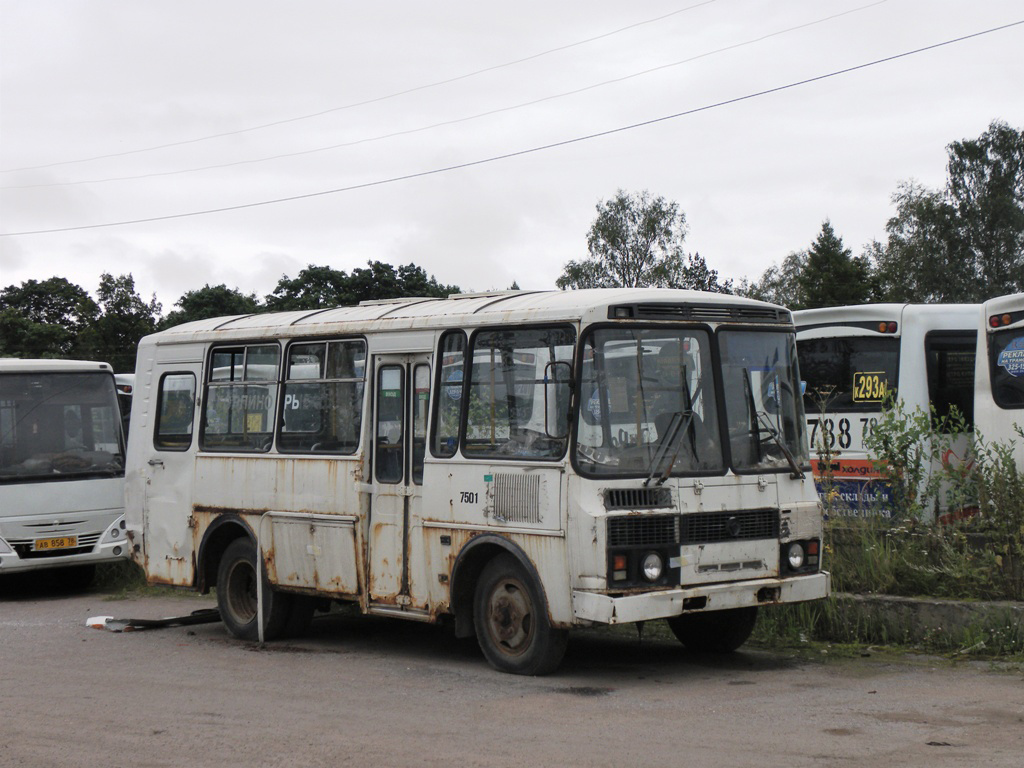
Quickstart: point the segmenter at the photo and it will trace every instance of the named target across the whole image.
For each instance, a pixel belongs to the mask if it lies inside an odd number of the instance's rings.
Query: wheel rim
[[[524,584],[517,579],[504,578],[495,585],[489,596],[486,607],[486,628],[492,640],[492,645],[506,655],[515,656],[521,655],[529,649],[533,640],[535,629],[532,601]]]
[[[238,623],[245,624],[253,620],[257,612],[257,587],[254,567],[246,561],[238,561],[232,565],[228,574],[227,591],[227,606]]]

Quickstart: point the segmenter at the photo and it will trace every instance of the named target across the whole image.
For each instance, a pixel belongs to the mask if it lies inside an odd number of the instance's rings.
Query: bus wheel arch
[[[222,621],[232,636],[246,640],[257,640],[259,635],[257,620],[256,587],[257,569],[263,580],[263,610],[264,638],[270,640],[302,634],[312,618],[315,602],[309,597],[278,592],[269,584],[265,570],[258,561],[256,541],[250,529],[239,516],[228,513],[215,520],[207,530],[200,547],[200,590],[207,593],[210,587],[217,587],[217,599]]]
[[[489,561],[504,553],[511,553],[536,575],[533,566],[521,548],[506,538],[495,534],[481,534],[470,539],[458,554],[451,572],[450,608],[455,618],[455,637],[465,638],[474,637],[473,608],[476,586],[483,571]]]
[[[476,636],[482,651],[490,664],[498,670],[517,674],[540,675],[550,673],[560,664],[566,648],[568,631],[552,626],[547,598],[538,572],[524,552],[509,540],[497,535],[484,534],[473,539],[460,553],[453,570],[451,605],[456,617],[456,635],[460,637]]]
[[[235,539],[243,537],[254,539],[251,530],[238,515],[230,513],[218,516],[205,531],[198,551],[197,588],[200,593],[206,594],[217,585],[219,565],[226,549]]]

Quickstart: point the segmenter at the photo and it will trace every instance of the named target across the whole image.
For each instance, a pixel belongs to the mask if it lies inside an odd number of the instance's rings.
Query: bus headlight
[[[641,566],[641,572],[645,580],[649,582],[655,582],[661,578],[664,567],[662,556],[656,552],[651,552],[644,556]]]
[[[794,571],[799,570],[804,566],[805,560],[805,553],[804,548],[801,542],[793,542],[788,545],[787,556],[789,567]]]

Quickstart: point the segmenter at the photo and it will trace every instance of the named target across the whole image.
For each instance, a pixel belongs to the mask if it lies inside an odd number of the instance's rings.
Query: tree
[[[326,266],[309,265],[293,279],[283,275],[273,293],[266,296],[265,301],[268,310],[281,311],[318,308],[339,305],[338,298],[343,291],[343,286],[348,277],[345,273]]]
[[[798,251],[788,254],[779,266],[771,265],[756,282],[742,281],[735,291],[740,295],[796,309],[806,308],[807,304],[799,278],[806,265],[808,257],[807,251]]]
[[[82,333],[82,343],[90,358],[109,362],[116,372],[134,372],[137,344],[142,337],[155,331],[161,308],[154,295],[148,303],[144,302],[136,291],[133,275],[129,274],[116,277],[104,272],[97,292],[100,313],[96,320]]]
[[[401,266],[396,270],[392,265],[378,261],[368,263],[368,268],[356,268],[350,274],[324,266],[309,265],[293,279],[283,275],[274,292],[266,297],[266,307],[272,311],[318,308],[355,305],[362,301],[409,297],[446,297],[450,294],[460,292],[459,287],[439,284],[433,276],[429,276],[423,269],[413,264]]]
[[[597,216],[589,230],[587,238],[589,257],[580,261],[569,260],[555,284],[561,289],[657,286],[728,292],[731,284],[719,285],[717,271],[708,269],[706,262],[699,254],[686,255],[682,247],[686,232],[685,216],[676,202],[670,202],[661,197],[652,198],[647,190],[631,195],[620,188],[613,199],[601,202],[596,206]]]
[[[253,314],[262,311],[263,307],[255,294],[243,294],[237,289],[230,289],[224,284],[213,286],[206,284],[203,288],[187,292],[174,304],[181,308],[168,314],[158,325],[161,330],[187,322],[216,317]]]
[[[823,223],[821,231],[808,251],[802,268],[797,274],[796,282],[800,292],[802,308],[813,308],[866,303],[871,293],[871,266],[866,258],[854,258],[850,249],[845,247],[841,238],[836,235],[830,221],[826,219]]]
[[[886,244],[874,243],[871,252],[885,299],[896,301],[979,302],[998,295],[1024,291],[1024,133],[996,120],[978,139],[953,142],[948,146],[947,181],[944,190],[933,191],[911,182],[902,183],[893,198],[897,214],[888,221]]]
[[[33,358],[39,357],[60,358],[79,356],[79,335],[94,320],[99,308],[85,290],[62,277],[54,277],[41,282],[30,279],[19,286],[12,285],[0,291],[0,355]]]

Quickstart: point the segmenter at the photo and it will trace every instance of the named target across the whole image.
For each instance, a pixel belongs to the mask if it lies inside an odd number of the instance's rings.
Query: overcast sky
[[[856,255],[873,239],[883,239],[897,184],[912,179],[936,189],[945,181],[946,144],[982,134],[994,119],[1024,128],[1024,25],[752,98],[748,96],[1023,20],[1021,0],[659,0],[648,2],[344,2],[340,0],[0,0],[0,234],[0,287],[60,275],[94,292],[101,273],[132,273],[142,296],[157,295],[167,313],[185,291],[220,283],[262,296],[310,263],[350,271],[372,260],[419,265],[442,282],[473,290],[552,287],[567,260],[586,256],[586,233],[598,203],[623,188],[677,201],[688,219],[687,251],[698,251],[723,277],[754,279],[789,253],[810,246],[826,217]],[[172,216],[163,220],[44,234],[9,235]],[[288,201],[201,215],[186,214],[298,197]]]

